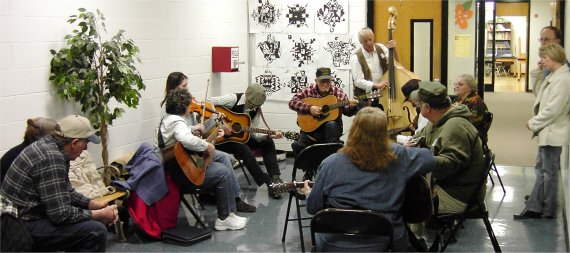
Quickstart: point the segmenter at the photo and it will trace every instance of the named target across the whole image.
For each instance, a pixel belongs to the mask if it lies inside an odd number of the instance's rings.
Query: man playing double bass
[[[379,89],[386,89],[390,87],[388,81],[381,81],[381,78],[388,69],[389,48],[394,48],[394,56],[396,60],[400,60],[396,48],[396,42],[393,40],[388,41],[387,46],[379,43],[374,43],[374,33],[370,28],[366,27],[359,31],[358,36],[362,47],[353,54],[350,61],[354,85],[354,96],[358,96]],[[378,104],[378,99],[374,99],[370,105],[371,106],[383,108]]]

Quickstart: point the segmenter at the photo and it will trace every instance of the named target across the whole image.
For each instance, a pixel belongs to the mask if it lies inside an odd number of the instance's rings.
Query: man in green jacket
[[[439,213],[456,213],[464,211],[471,197],[481,181],[486,175],[482,143],[478,135],[478,131],[469,121],[471,114],[467,107],[461,104],[452,105],[447,93],[446,87],[438,82],[421,81],[418,90],[411,93],[411,98],[416,101],[422,115],[429,120],[427,126],[417,133],[416,137],[421,136],[425,137],[425,142],[432,150],[436,160],[436,166],[432,173],[436,183],[434,188],[439,198]],[[484,187],[480,192],[480,201],[484,201],[485,191]]]

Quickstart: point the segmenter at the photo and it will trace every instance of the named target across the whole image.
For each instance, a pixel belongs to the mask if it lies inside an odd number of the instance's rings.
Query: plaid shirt
[[[0,194],[0,213],[3,214],[7,214],[11,215],[16,218],[18,217],[18,211],[8,199],[2,196],[2,194]]]
[[[43,219],[48,219],[54,224],[68,224],[91,219],[91,212],[88,208],[90,199],[74,190],[70,184],[68,175],[69,169],[69,158],[64,154],[63,147],[57,145],[53,136],[47,136],[27,146],[16,159],[10,168],[2,185],[1,194],[17,207],[22,220],[27,221]]]
[[[289,108],[302,114],[310,114],[310,109],[311,105],[303,102],[304,98],[321,98],[325,97],[318,92],[317,84],[311,84],[293,96],[289,103]],[[338,101],[348,100],[348,97],[344,91],[338,87],[331,85],[331,89],[328,95],[332,95],[336,96]],[[348,105],[340,108],[342,113],[347,116],[353,116],[356,112],[356,107],[351,107]],[[339,113],[339,119],[342,117]]]

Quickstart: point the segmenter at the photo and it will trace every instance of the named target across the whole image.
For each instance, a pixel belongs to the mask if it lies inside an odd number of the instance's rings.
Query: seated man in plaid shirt
[[[314,130],[310,132],[305,132],[301,130],[299,139],[292,144],[292,148],[296,156],[306,147],[316,143],[326,143],[339,142],[343,130],[342,119],[342,114],[348,116],[352,116],[356,113],[358,101],[354,99],[348,99],[347,95],[340,87],[333,85],[330,68],[323,67],[317,69],[315,83],[308,86],[293,96],[289,103],[289,108],[300,114],[310,114],[316,117],[322,114],[322,107],[310,104],[303,100],[307,98],[323,98],[327,96],[332,95],[336,97],[336,103],[347,100],[350,102],[346,105],[333,110],[341,110],[337,118],[324,123]]]

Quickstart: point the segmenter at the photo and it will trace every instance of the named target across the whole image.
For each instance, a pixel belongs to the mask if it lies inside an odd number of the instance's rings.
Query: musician
[[[232,171],[229,184],[234,188],[234,192],[236,193],[235,200],[238,212],[246,212],[250,213],[256,211],[256,207],[247,203],[241,199],[241,189],[238,181],[236,177],[233,173],[233,168],[230,155],[222,151],[213,150],[212,160],[225,165],[224,168],[226,168],[230,171]],[[173,72],[168,75],[165,88],[165,96],[160,105],[163,110],[163,116],[166,116],[166,111],[164,111],[166,101],[170,92],[176,89],[183,89],[187,90],[188,86],[188,79],[186,75],[181,72]],[[194,135],[201,136],[205,129],[204,123],[198,123],[196,113],[187,113],[182,116],[186,121],[191,131]],[[215,115],[212,117],[223,117],[223,115]]]
[[[228,142],[217,145],[217,148],[224,151],[235,155],[236,159],[241,159],[259,187],[265,183],[268,187],[268,192],[270,197],[274,199],[280,199],[283,193],[278,193],[268,186],[274,183],[282,183],[281,174],[277,159],[275,144],[273,139],[279,139],[283,137],[282,132],[278,130],[275,134],[250,133],[250,138],[246,143],[232,142]],[[247,87],[245,93],[236,93],[223,96],[209,98],[208,101],[217,106],[223,106],[236,113],[245,113],[249,115],[251,119],[251,127],[259,127],[262,116],[261,106],[266,100],[265,88],[257,84],[252,84]],[[262,170],[252,152],[252,149],[260,150],[262,154],[267,173]]]
[[[549,73],[544,80],[538,93],[533,106],[533,117],[526,123],[526,127],[531,131],[533,137],[537,137],[538,147],[535,169],[536,180],[525,207],[521,213],[513,215],[515,219],[541,218],[550,219],[555,218],[558,208],[558,191],[560,164],[560,158],[563,147],[568,146],[570,129],[570,70],[567,63],[565,51],[559,44],[551,43],[540,47],[539,52],[541,64]]]
[[[394,228],[394,246],[393,251],[408,251],[408,237],[402,216],[399,211],[403,205],[406,185],[410,178],[430,172],[435,166],[434,158],[429,149],[411,148],[393,143],[389,140],[386,114],[378,108],[366,107],[359,111],[353,121],[346,145],[336,153],[325,159],[318,168],[318,175],[311,190],[307,181],[301,191],[307,195],[307,211],[312,214],[329,207],[351,209],[367,209],[383,213],[392,223]],[[347,251],[347,249],[356,249],[360,251],[379,252],[386,250],[386,241],[370,238],[348,239],[342,235],[322,234],[316,234],[317,251]]]
[[[452,103],[460,103],[466,105],[472,114],[470,121],[478,131],[479,135],[484,145],[487,143],[487,135],[486,131],[488,130],[490,126],[484,115],[488,110],[487,106],[482,99],[477,93],[477,87],[475,79],[472,75],[466,74],[460,74],[456,79],[454,83],[454,89],[455,95],[452,99]]]
[[[400,59],[396,50],[396,42],[393,40],[388,41],[387,46],[380,43],[374,43],[374,33],[370,28],[366,27],[358,32],[359,40],[362,47],[355,52],[351,57],[351,69],[353,77],[354,87],[354,95],[357,96],[379,89],[386,89],[390,87],[388,81],[381,81],[381,79],[388,69],[389,48],[394,48],[394,54],[395,60]],[[376,99],[372,102],[371,106],[379,107],[378,100]]]
[[[418,132],[426,126],[428,121],[425,117],[422,116],[417,105],[416,101],[412,100],[410,97],[411,93],[419,88],[419,82],[414,81],[404,84],[401,88],[402,93],[405,97],[404,101],[408,101],[409,102],[413,105],[415,109],[417,114],[415,118],[412,123],[412,126],[409,127],[409,129],[415,131],[413,132]]]
[[[315,83],[308,86],[293,96],[289,103],[289,108],[301,114],[310,114],[314,116],[320,116],[322,107],[309,104],[303,101],[306,98],[322,98],[332,94],[340,101],[349,100],[351,102],[347,105],[338,109],[342,112],[336,119],[324,123],[315,130],[311,132],[307,132],[301,131],[298,140],[292,143],[292,148],[296,156],[307,146],[317,143],[326,143],[339,142],[343,130],[342,119],[342,114],[349,116],[353,116],[356,112],[356,107],[359,101],[352,99],[348,99],[348,97],[342,89],[332,84],[331,68],[322,67],[317,69]]]
[[[162,139],[166,148],[173,146],[179,141],[187,149],[193,151],[200,152],[204,151],[211,155],[215,149],[214,145],[192,134],[190,128],[183,117],[188,113],[187,109],[191,101],[191,96],[187,89],[176,89],[168,93],[165,105],[167,114],[161,121],[159,128],[159,135]],[[237,211],[235,197],[239,196],[234,185],[233,175],[233,168],[229,165],[214,161],[206,168],[205,177],[203,183],[200,187],[205,190],[214,192],[216,200],[217,212],[218,217],[215,222],[215,230],[236,230],[244,228],[247,222],[246,218],[238,216],[234,213]],[[195,187],[188,179],[178,164],[175,158],[164,161],[166,170],[171,175],[173,179],[183,190]]]
[[[439,213],[458,213],[464,211],[470,198],[481,182],[482,177],[486,176],[482,144],[476,128],[469,121],[471,114],[466,106],[462,104],[456,104],[452,105],[445,86],[437,82],[421,81],[418,90],[411,93],[411,98],[416,101],[422,115],[429,120],[428,125],[414,136],[423,136],[435,156],[436,164],[432,174],[436,181],[434,188],[439,198]],[[485,188],[481,188],[480,201],[484,201]]]

